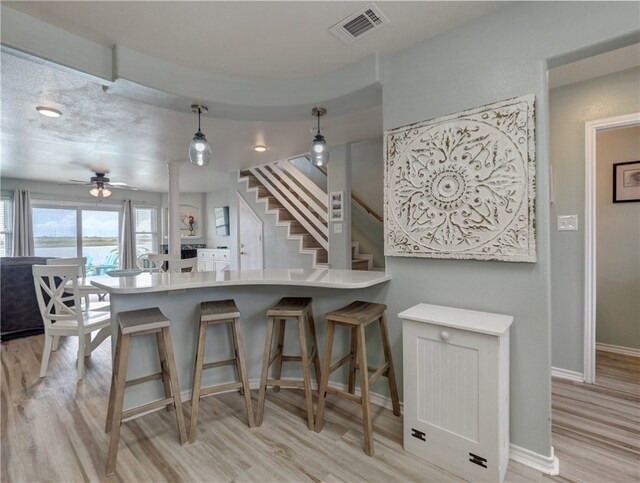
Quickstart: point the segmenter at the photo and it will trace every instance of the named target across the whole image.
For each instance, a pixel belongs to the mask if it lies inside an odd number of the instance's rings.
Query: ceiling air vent
[[[356,40],[364,37],[388,24],[389,20],[386,17],[373,2],[349,16],[328,30],[346,44],[351,44]]]

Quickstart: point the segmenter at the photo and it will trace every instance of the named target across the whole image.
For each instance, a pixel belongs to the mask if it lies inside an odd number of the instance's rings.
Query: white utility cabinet
[[[230,266],[230,249],[197,249],[197,256],[198,260],[197,265],[198,272],[217,271],[221,271],[228,270]]]
[[[513,321],[513,316],[480,312],[426,304],[419,304],[397,315],[403,320],[404,420],[403,436],[404,450],[470,481],[504,481],[509,458],[509,329]]]

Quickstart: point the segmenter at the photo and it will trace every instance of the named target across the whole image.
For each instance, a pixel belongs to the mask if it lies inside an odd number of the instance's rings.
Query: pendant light
[[[320,132],[320,118],[326,114],[326,109],[321,107],[314,107],[311,114],[317,117],[317,133],[314,138],[311,148],[310,157],[311,155],[311,161],[315,166],[322,167],[328,163],[329,159],[329,151],[324,137]]]
[[[208,113],[208,107],[195,104],[190,106],[193,113],[198,112],[198,131],[193,138],[189,148],[189,159],[192,164],[198,166],[205,166],[210,163],[211,153],[211,149],[205,135],[200,130],[201,113]]]

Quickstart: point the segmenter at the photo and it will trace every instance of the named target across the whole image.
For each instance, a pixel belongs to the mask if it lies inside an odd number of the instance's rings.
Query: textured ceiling
[[[2,99],[0,141],[2,156],[0,176],[61,182],[71,179],[88,179],[94,171],[108,171],[112,180],[125,182],[149,191],[166,191],[168,187],[166,163],[170,161],[186,161],[189,143],[197,127],[197,116],[157,107],[107,93],[102,87],[74,74],[31,62],[3,52],[1,65],[2,77],[1,89]],[[181,190],[185,192],[204,192],[226,187],[228,172],[308,151],[314,122],[310,115],[309,121],[274,123],[248,122],[203,118],[202,129],[212,144],[213,156],[211,166],[197,169],[187,163],[181,170]],[[356,113],[324,120],[322,129],[331,145],[382,136],[382,112],[380,106]],[[34,109],[38,105],[46,105],[63,111],[63,117],[56,119],[45,118]],[[254,144],[267,144],[270,148],[266,153],[258,154],[251,149]]]

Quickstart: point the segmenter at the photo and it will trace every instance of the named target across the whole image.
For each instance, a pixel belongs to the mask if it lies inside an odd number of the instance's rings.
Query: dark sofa
[[[47,257],[6,257],[0,259],[0,339],[5,340],[43,333],[44,329],[36,298],[31,266],[35,264],[46,264]]]

